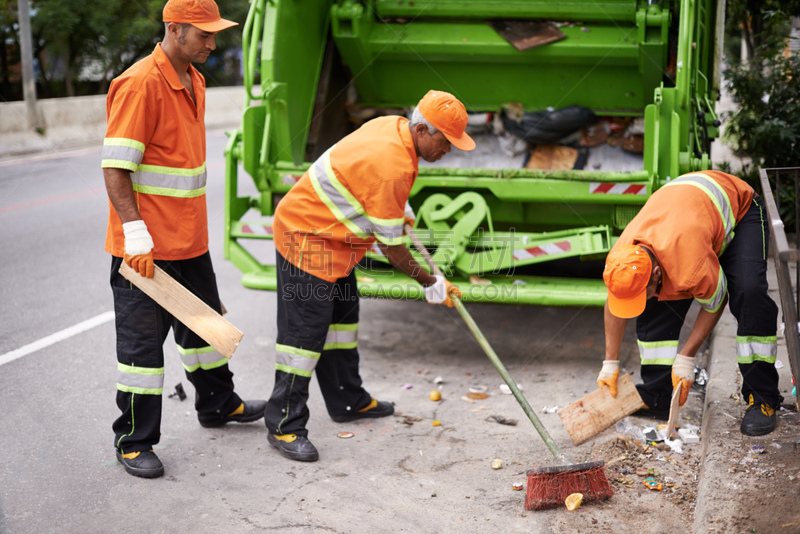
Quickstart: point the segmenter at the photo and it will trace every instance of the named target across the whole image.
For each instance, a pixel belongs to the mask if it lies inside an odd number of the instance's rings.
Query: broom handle
[[[514,396],[551,452],[560,463],[567,464],[571,463],[557,446],[534,412],[526,399],[489,343],[459,298],[451,295],[454,305],[488,357],[512,392]],[[410,225],[406,222],[405,230],[412,240],[417,251],[424,257],[434,274],[442,275],[441,271],[433,261],[431,256]]]

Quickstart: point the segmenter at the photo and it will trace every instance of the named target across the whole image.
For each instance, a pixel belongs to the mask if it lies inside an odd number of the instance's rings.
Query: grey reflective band
[[[678,185],[691,185],[697,187],[706,193],[715,205],[720,215],[723,225],[725,233],[724,243],[719,253],[720,256],[724,250],[733,238],[733,232],[735,224],[733,217],[730,201],[724,189],[712,179],[702,174],[692,174],[680,177],[667,183],[664,187]]]
[[[712,297],[709,299],[702,299],[696,298],[703,308],[713,313],[717,311],[721,305],[727,293],[727,283],[725,275],[721,267],[720,267],[718,275],[718,282],[716,290]]]
[[[374,219],[370,219],[372,223],[375,235],[382,241],[390,245],[399,244],[402,242],[403,230],[403,219],[399,219],[400,223],[393,225],[385,225],[376,223]]]
[[[192,174],[178,174],[159,172],[152,172],[156,169],[167,169],[146,165],[140,165],[138,169],[132,177],[132,182],[139,186],[164,188],[167,189],[181,191],[194,191],[205,187],[207,180],[207,172],[204,164],[200,169],[192,170]]]
[[[206,370],[214,369],[222,366],[227,363],[227,358],[211,347],[206,347],[198,349],[184,349],[178,345],[178,350],[181,356],[181,360],[186,371],[191,372],[195,371],[199,368]]]
[[[118,372],[117,389],[121,391],[143,394],[149,394],[160,395],[163,389],[164,375],[164,368],[149,368],[129,366],[118,363]]]
[[[337,219],[360,237],[365,238],[372,234],[372,224],[365,215],[365,211],[363,207],[336,178],[330,165],[330,154],[332,147],[312,165],[309,174],[316,191],[323,202],[331,211]]]
[[[123,161],[132,163],[135,167],[141,163],[144,153],[135,148],[124,146],[104,146],[102,151],[101,158],[102,160],[107,162],[112,161]]]
[[[276,344],[276,369],[289,374],[293,374],[306,377],[310,377],[318,362],[320,353],[280,344]]]
[[[356,322],[355,324],[333,324],[329,326],[324,347],[324,350],[352,349],[357,347],[357,342],[358,326]]]
[[[658,341],[650,342],[638,340],[638,343],[642,365],[672,365],[678,353],[678,340]]]
[[[737,336],[737,359],[738,363],[748,364],[757,361],[761,361],[774,364],[777,356],[777,338],[774,336]]]

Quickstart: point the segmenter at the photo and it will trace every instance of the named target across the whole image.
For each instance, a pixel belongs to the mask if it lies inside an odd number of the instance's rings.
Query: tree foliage
[[[30,4],[35,57],[38,59],[40,96],[67,96],[105,92],[110,81],[135,62],[150,53],[164,35],[162,12],[166,0],[29,0]],[[218,2],[223,17],[239,22],[240,26],[220,33],[217,39],[217,49],[206,65],[198,65],[210,85],[227,85],[240,83],[238,56],[236,52],[241,45],[241,27],[245,21],[249,6],[249,0],[226,0]],[[17,7],[15,0],[0,0],[0,37],[5,41],[18,42]],[[8,69],[4,69],[0,82],[9,83]],[[3,85],[3,95],[14,94]],[[11,61],[18,61],[18,53]]]
[[[743,169],[744,178],[760,190],[757,168],[792,167],[800,166],[800,58],[786,54],[790,36],[790,17],[800,15],[800,1],[756,0],[731,0],[728,5],[728,33],[740,32],[749,52],[749,59],[743,63],[739,57],[728,57],[726,76],[731,94],[739,107],[727,117],[726,136],[736,149],[751,157],[753,163]],[[793,190],[784,189],[780,201],[785,222],[793,224],[794,216],[792,207],[796,201]]]

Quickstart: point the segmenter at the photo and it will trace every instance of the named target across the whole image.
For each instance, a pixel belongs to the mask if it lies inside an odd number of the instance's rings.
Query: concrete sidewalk
[[[782,410],[778,412],[778,428],[768,436],[750,437],[741,434],[739,426],[748,401],[741,398],[741,379],[735,355],[736,321],[728,308],[715,329],[708,359],[709,380],[706,390],[701,439],[702,447],[702,464],[697,494],[693,532],[697,534],[712,532],[800,532],[800,514],[796,506],[796,498],[800,490],[800,418],[796,412]],[[791,374],[785,340],[778,332],[778,362],[781,394],[785,405],[793,405]],[[771,297],[780,306],[774,263],[770,259],[768,275]]]

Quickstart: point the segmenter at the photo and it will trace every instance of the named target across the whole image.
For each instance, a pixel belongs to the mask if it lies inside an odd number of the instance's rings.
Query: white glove
[[[440,304],[444,302],[447,297],[447,291],[444,277],[440,275],[434,275],[436,279],[435,283],[424,288],[426,298],[429,304]]]
[[[611,393],[612,397],[616,398],[618,391],[617,382],[619,375],[619,360],[604,360],[601,370],[597,377],[598,388],[602,388],[604,386],[608,386]]]
[[[414,221],[416,221],[418,216],[414,215],[414,210],[406,199],[406,205],[405,209],[403,213],[403,221],[406,222],[412,226],[414,226]]]
[[[124,236],[125,254],[129,256],[135,256],[145,254],[149,252],[155,247],[152,239],[143,220],[137,220],[122,224]]]
[[[694,369],[694,357],[678,354],[672,366],[671,376],[674,389],[681,387],[681,391],[679,403],[682,407],[686,401],[690,389],[695,380]]]

